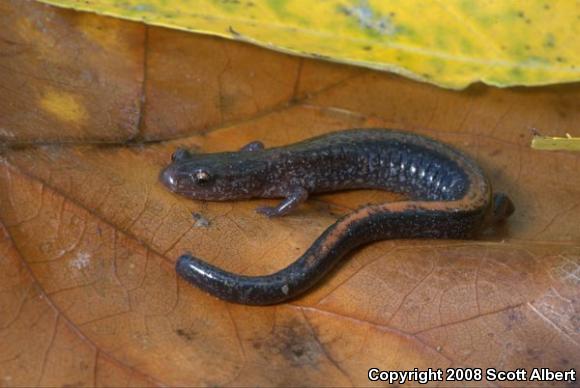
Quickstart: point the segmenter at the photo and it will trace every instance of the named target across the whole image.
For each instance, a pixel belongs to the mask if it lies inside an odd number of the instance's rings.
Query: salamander
[[[277,272],[262,276],[246,276],[225,271],[187,253],[177,259],[176,270],[181,277],[210,294],[231,302],[253,305],[265,305],[279,303],[300,295],[317,283],[348,253],[360,246],[379,240],[412,238],[435,239],[471,239],[491,223],[503,221],[514,212],[513,202],[503,193],[492,193],[489,179],[473,160],[454,148],[430,138],[411,133],[385,129],[352,129],[327,134],[282,147],[267,148],[259,141],[251,142],[236,152],[195,154],[185,149],[177,149],[172,156],[172,161],[160,174],[160,181],[172,191],[196,200],[224,201],[254,198],[284,198],[276,207],[258,207],[257,212],[269,217],[283,216],[293,211],[313,193],[353,189],[381,189],[404,194],[408,200],[367,205],[337,220],[293,263]]]

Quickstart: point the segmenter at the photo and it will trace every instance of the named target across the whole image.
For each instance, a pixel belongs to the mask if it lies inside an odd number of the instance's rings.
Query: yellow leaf
[[[580,79],[580,3],[575,0],[487,0],[336,0],[330,1],[288,0],[39,0],[49,4],[144,22],[149,24],[215,35],[245,41],[284,52],[386,70],[445,87],[458,89],[478,81],[497,86],[536,85],[576,81]]]
[[[538,135],[535,135],[532,140],[531,147],[538,150],[546,150],[550,151],[554,150],[559,151],[559,150],[572,151],[580,151],[580,137],[573,137],[570,135],[568,133],[566,137],[554,137]]]

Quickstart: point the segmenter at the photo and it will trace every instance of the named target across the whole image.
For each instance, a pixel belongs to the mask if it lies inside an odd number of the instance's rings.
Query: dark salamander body
[[[488,180],[476,163],[455,149],[423,136],[383,129],[359,129],[332,133],[287,146],[267,149],[259,142],[250,143],[238,152],[192,154],[180,148],[172,156],[173,162],[161,173],[161,181],[172,191],[195,199],[220,201],[259,197],[267,198],[280,197],[286,198],[276,207],[258,208],[259,212],[269,216],[281,216],[291,211],[312,193],[361,188],[382,189],[406,194],[410,200],[363,207],[340,219],[326,230],[301,257],[284,269],[267,276],[244,276],[224,271],[188,254],[181,256],[176,265],[177,272],[188,281],[215,296],[236,303],[262,305],[278,303],[303,293],[330,271],[345,254],[357,247],[376,240],[407,238],[467,239],[472,237],[491,222],[506,219],[514,210],[511,200],[502,194],[492,194]]]

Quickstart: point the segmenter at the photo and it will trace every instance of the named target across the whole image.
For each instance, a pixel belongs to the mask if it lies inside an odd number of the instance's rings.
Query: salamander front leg
[[[254,141],[247,144],[240,149],[241,152],[252,152],[262,150],[265,148],[264,144],[260,141]]]
[[[260,207],[255,210],[259,213],[271,217],[283,216],[283,215],[287,214],[298,207],[298,205],[304,202],[308,197],[308,191],[302,187],[298,187],[291,192],[286,198],[275,207]]]

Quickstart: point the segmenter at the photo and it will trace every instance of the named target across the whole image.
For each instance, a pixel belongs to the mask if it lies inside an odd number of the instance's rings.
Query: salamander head
[[[228,152],[204,154],[193,154],[184,149],[177,149],[172,156],[172,162],[160,173],[160,180],[167,188],[176,193],[195,199],[217,201],[257,197],[262,191],[263,174],[265,167],[265,163],[260,161],[253,153],[237,152]]]

